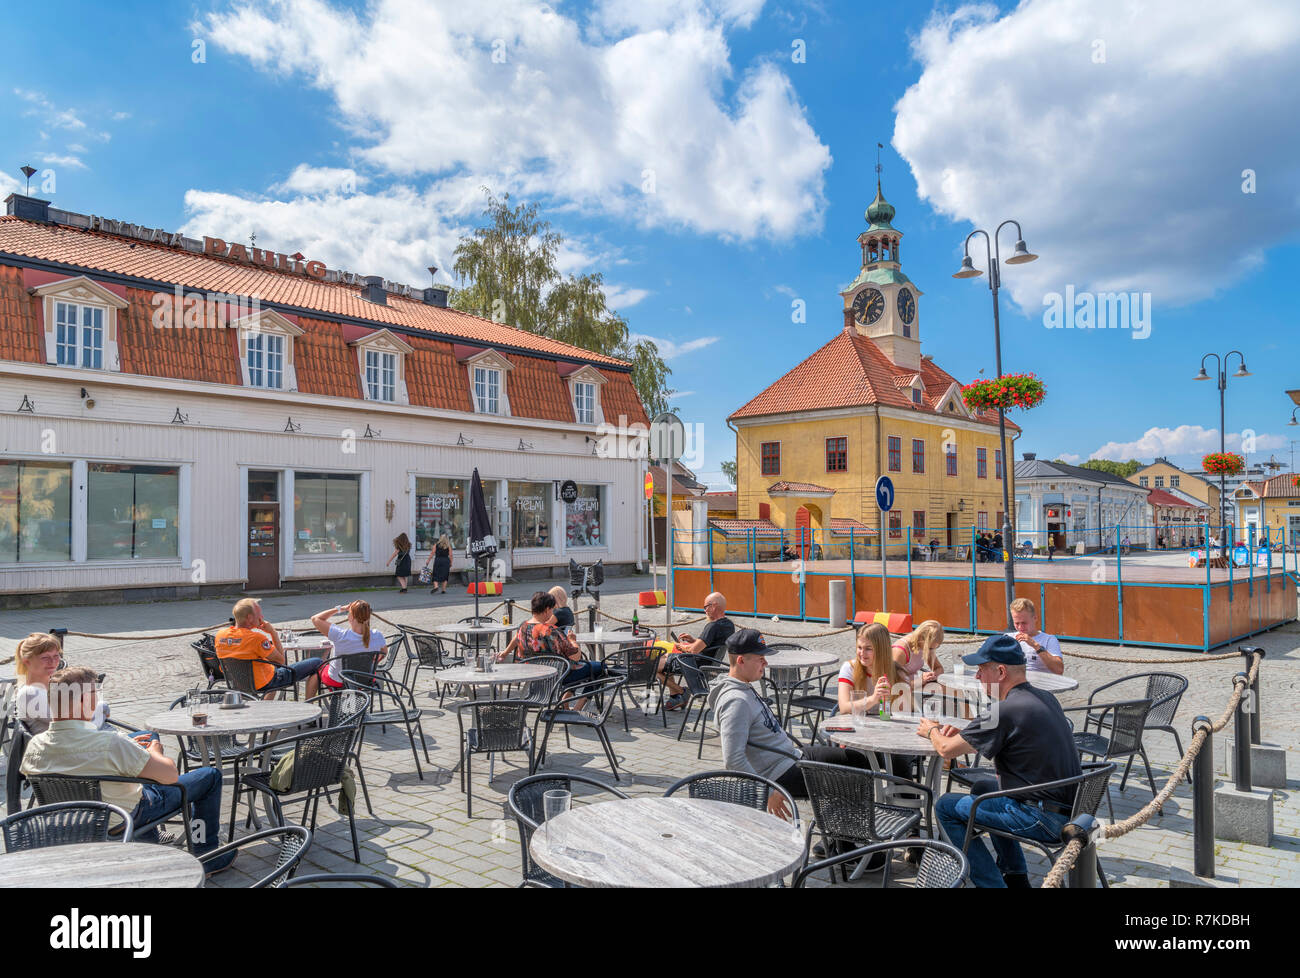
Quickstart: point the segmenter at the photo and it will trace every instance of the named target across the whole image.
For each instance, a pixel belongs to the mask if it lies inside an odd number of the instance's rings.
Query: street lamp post
[[[998,296],[1000,285],[1000,252],[998,239],[1002,229],[1010,224],[1015,226],[1017,238],[1013,254],[1006,260],[1006,264],[1020,264],[1034,261],[1038,256],[1028,252],[1019,223],[1013,220],[1003,221],[991,236],[981,228],[973,231],[965,238],[963,263],[954,278],[972,278],[983,274],[973,264],[969,254],[969,242],[977,235],[982,235],[986,244],[986,260],[989,271],[989,287],[992,294],[996,368],[997,379],[1002,377],[999,306]],[[1006,608],[1009,617],[1011,603],[1014,599],[1014,547],[1012,541],[1009,483],[1012,469],[1012,461],[1007,450],[1005,427],[1005,410],[1000,404],[998,412],[1000,448],[1002,459],[1002,486],[1004,506],[1002,532],[1005,574]]]
[[[1226,452],[1225,411],[1225,396],[1228,376],[1226,372],[1229,358],[1234,354],[1238,356],[1240,363],[1239,369],[1232,377],[1247,377],[1252,375],[1246,370],[1243,353],[1233,350],[1221,357],[1215,353],[1208,353],[1202,358],[1200,371],[1194,380],[1201,381],[1211,379],[1205,368],[1206,361],[1211,358],[1215,359],[1220,405],[1220,454]],[[1221,469],[1220,476],[1220,538],[1221,556],[1227,557],[1225,474]]]

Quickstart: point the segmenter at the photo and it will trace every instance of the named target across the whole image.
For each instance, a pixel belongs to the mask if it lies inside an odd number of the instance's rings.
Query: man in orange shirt
[[[218,657],[253,661],[254,680],[257,691],[266,694],[263,698],[272,699],[276,691],[306,679],[306,695],[309,699],[317,694],[319,683],[317,675],[324,661],[316,656],[291,665],[286,664],[284,653],[274,628],[262,617],[259,601],[246,597],[235,604],[232,613],[235,624],[219,630],[215,636],[214,641]]]

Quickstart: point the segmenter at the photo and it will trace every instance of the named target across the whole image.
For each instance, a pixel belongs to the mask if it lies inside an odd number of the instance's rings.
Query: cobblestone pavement
[[[504,817],[503,803],[510,784],[527,773],[524,755],[497,760],[494,780],[489,784],[485,764],[477,765],[472,783],[476,815],[468,819],[458,777],[451,774],[459,749],[453,697],[440,710],[430,671],[423,671],[417,689],[432,763],[418,779],[409,743],[400,728],[368,732],[362,757],[375,809],[373,817],[362,804],[357,820],[362,869],[418,886],[519,884],[520,851],[514,822]],[[1300,717],[1300,625],[1293,623],[1248,641],[1268,651],[1262,672],[1262,740],[1287,747],[1290,782],[1274,794],[1275,832],[1271,848],[1220,840],[1215,846],[1218,877],[1247,886],[1300,886],[1300,796],[1297,783]],[[69,637],[67,660],[106,671],[105,695],[118,719],[141,719],[163,708],[202,678],[189,638],[97,639]],[[16,640],[29,632],[54,627],[112,635],[161,634],[224,623],[230,601],[202,600],[0,613],[0,658],[11,657]],[[619,787],[632,794],[659,794],[680,776],[720,766],[717,733],[706,736],[702,761],[691,736],[676,740],[681,713],[670,714],[668,726],[632,707],[626,733],[617,707],[607,727],[623,773]],[[1185,781],[1160,815],[1125,837],[1104,843],[1098,852],[1111,883],[1119,887],[1167,886],[1171,866],[1190,871],[1192,863],[1191,796]],[[1080,680],[1080,689],[1060,696],[1064,706],[1083,704],[1095,687],[1165,658],[1202,658],[1172,651],[1064,642],[1068,673]],[[1240,658],[1154,666],[1185,674],[1191,683],[1174,723],[1187,745],[1192,719],[1200,713],[1217,719],[1232,692],[1231,677],[1242,668]],[[432,597],[422,591],[399,595],[395,590],[365,593],[379,615],[420,628],[455,621],[473,612],[473,601],[462,594]],[[315,839],[301,872],[355,871],[346,819],[323,803]],[[547,769],[579,770],[612,784],[607,762],[595,738],[579,732],[567,748],[558,732],[550,745]],[[825,624],[763,620],[757,625],[770,636],[798,636],[803,645],[849,657],[852,633],[829,634]],[[358,595],[318,594],[266,598],[265,614],[280,626],[303,626],[310,614]],[[613,579],[601,597],[605,613],[630,619],[636,590],[647,587],[646,578]],[[1157,732],[1145,738],[1159,788],[1178,759],[1171,736]],[[244,885],[267,861],[269,846],[243,854],[233,869],[211,881],[222,886]],[[1136,772],[1122,793],[1111,783],[1117,819],[1141,809],[1152,793]],[[973,648],[971,636],[952,635],[940,654],[949,668],[954,654]],[[1216,769],[1227,784],[1223,734],[1215,738]],[[507,596],[524,601],[537,584],[508,584]],[[1048,869],[1045,859],[1027,851],[1031,873],[1040,876]],[[664,610],[646,610],[642,621],[663,623]],[[896,861],[894,878],[906,883],[910,870]],[[1125,662],[1096,661],[1083,656],[1115,656]],[[879,885],[879,877],[868,874],[859,885]],[[735,615],[738,625],[755,623]],[[498,599],[484,599],[485,610]]]

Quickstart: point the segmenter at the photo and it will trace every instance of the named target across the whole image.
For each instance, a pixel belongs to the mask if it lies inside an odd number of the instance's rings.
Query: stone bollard
[[[1243,698],[1249,718],[1249,779],[1252,786],[1264,788],[1285,788],[1287,784],[1287,751],[1283,746],[1261,743],[1261,730],[1262,704],[1260,692],[1262,665],[1257,673],[1255,681],[1246,692]],[[1228,772],[1236,781],[1239,776],[1236,766],[1237,751],[1235,750],[1237,738],[1235,734],[1228,741]],[[1240,647],[1239,651],[1245,658],[1245,664],[1249,666],[1251,656],[1257,652],[1263,655],[1263,650],[1256,647]]]
[[[1231,752],[1236,765],[1235,786],[1218,788],[1214,794],[1214,815],[1216,836],[1226,841],[1241,841],[1263,846],[1271,845],[1273,825],[1273,794],[1271,790],[1253,791],[1251,787],[1249,728],[1249,716],[1246,712],[1248,688],[1246,674],[1238,673],[1234,678],[1234,684],[1243,694],[1235,716],[1235,730],[1236,750]]]
[[[588,629],[589,632],[594,632],[596,628],[597,613],[597,609],[595,605],[591,605],[588,609],[589,628]]]
[[[50,629],[49,634],[56,638],[59,644],[61,649],[65,646],[65,638],[68,631],[67,627],[56,627]]]
[[[829,626],[833,628],[841,628],[847,624],[847,582],[843,580],[829,580],[828,585],[829,590],[828,599]]]

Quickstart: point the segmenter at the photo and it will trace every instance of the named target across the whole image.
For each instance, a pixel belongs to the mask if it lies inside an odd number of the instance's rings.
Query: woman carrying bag
[[[435,586],[431,589],[430,594],[445,593],[451,568],[451,544],[447,534],[443,533],[437,541],[425,565],[426,572],[432,562],[432,579]],[[422,571],[422,584],[427,582]]]

